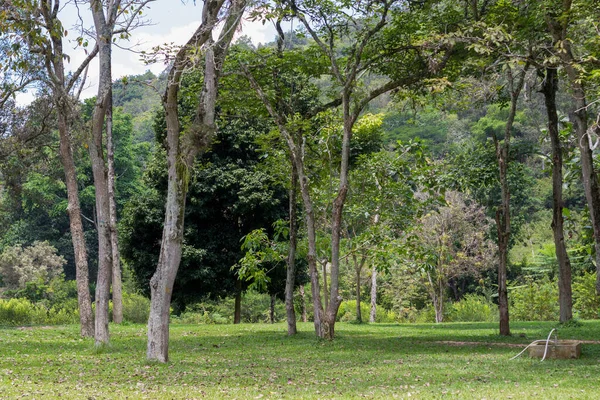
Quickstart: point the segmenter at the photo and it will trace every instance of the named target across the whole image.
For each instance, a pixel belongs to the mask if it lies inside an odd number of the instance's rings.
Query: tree
[[[23,247],[19,245],[7,248],[0,255],[0,276],[2,284],[7,288],[12,290],[25,288],[26,283],[41,279],[44,283],[48,283],[52,278],[62,275],[63,271],[63,266],[67,261],[61,256],[56,254],[56,249],[47,242],[34,242],[31,246]]]
[[[156,270],[150,282],[151,292],[151,306],[148,324],[148,336],[147,359],[162,362],[168,362],[168,348],[170,304],[173,286],[181,258],[186,194],[193,162],[198,152],[207,148],[211,141],[215,130],[215,106],[218,84],[225,57],[234,32],[239,24],[246,5],[245,0],[232,0],[226,13],[224,25],[217,41],[213,43],[212,34],[218,21],[224,2],[220,0],[206,0],[202,13],[202,22],[190,39],[177,53],[169,73],[167,86],[163,99],[165,113],[167,134],[168,190],[161,250]],[[178,93],[182,76],[187,68],[194,60],[194,50],[203,47],[205,52],[203,69],[204,75],[202,90],[194,118],[190,124],[184,127],[182,135],[178,112]]]
[[[416,263],[423,273],[426,286],[434,306],[436,322],[443,322],[445,295],[450,279],[456,279],[464,275],[478,275],[479,271],[489,267],[493,263],[494,257],[493,242],[486,238],[491,222],[486,216],[484,210],[481,206],[465,197],[458,192],[448,191],[446,195],[447,206],[441,208],[428,214],[423,217],[415,239],[418,244]]]
[[[311,197],[309,179],[302,157],[302,148],[296,134],[298,130],[289,125],[292,121],[292,116],[283,112],[277,103],[277,99],[271,99],[246,66],[245,73],[275,122],[289,147],[292,160],[298,175],[305,212],[309,247],[308,260],[313,301],[315,333],[318,337],[333,338],[336,315],[340,304],[339,282],[340,245],[343,210],[349,187],[348,181],[351,153],[351,140],[354,125],[361,113],[372,99],[395,88],[416,83],[431,73],[437,73],[444,66],[448,59],[439,54],[446,54],[447,46],[439,46],[432,49],[425,45],[420,47],[411,42],[412,24],[394,38],[400,41],[392,44],[385,42],[385,38],[394,35],[394,30],[403,24],[403,18],[411,12],[404,9],[395,0],[349,4],[334,1],[308,2],[291,0],[282,2],[286,13],[299,20],[303,28],[314,42],[317,50],[327,61],[335,99],[326,106],[341,105],[342,137],[339,150],[340,160],[337,181],[337,194],[331,205],[331,258],[330,286],[325,309],[321,303],[317,264],[316,236],[313,201]],[[391,76],[383,84],[363,90],[358,90],[363,74],[376,72]],[[410,63],[416,67],[407,72],[402,68],[396,68],[393,73],[388,67],[393,61],[405,65]],[[384,29],[391,19],[392,10],[402,16],[399,23],[394,24],[388,32]],[[424,60],[432,61],[429,69]]]
[[[553,210],[552,227],[555,246],[555,251],[559,267],[559,292],[560,322],[566,322],[572,319],[572,304],[573,306],[571,283],[571,263],[567,252],[564,234],[563,199],[563,151],[559,129],[559,122],[556,103],[556,93],[558,89],[558,78],[556,69],[552,68],[546,68],[545,78],[542,87],[547,111],[548,125],[548,135],[550,136],[552,147],[552,166]]]
[[[9,33],[9,38],[17,52],[13,52],[3,67],[9,67],[18,72],[29,72],[30,61],[27,57],[31,56],[37,64],[45,66],[43,76],[39,77],[49,88],[57,115],[60,140],[60,153],[65,175],[68,197],[68,209],[72,241],[76,260],[78,299],[82,336],[92,336],[94,332],[92,311],[88,283],[88,265],[83,228],[81,218],[79,197],[71,139],[69,133],[74,107],[72,93],[87,67],[98,51],[97,46],[92,49],[79,67],[70,75],[66,75],[64,62],[67,56],[63,50],[63,38],[67,33],[58,17],[58,13],[61,8],[59,0],[43,0],[39,2],[18,4],[6,3],[2,5],[2,19],[0,28]]]
[[[577,34],[574,28],[574,19],[581,11],[586,12],[594,11],[592,7],[585,7],[585,1],[583,5],[569,0],[546,5],[546,19],[548,31],[552,37],[556,50],[555,54],[566,73],[567,81],[570,87],[575,108],[572,112],[572,116],[579,148],[583,186],[591,218],[591,223],[593,230],[595,253],[595,261],[597,272],[596,290],[600,295],[600,188],[594,163],[592,139],[593,129],[591,131],[588,121],[588,108],[584,75],[582,65],[582,60],[576,57],[576,52],[573,47],[573,35]]]

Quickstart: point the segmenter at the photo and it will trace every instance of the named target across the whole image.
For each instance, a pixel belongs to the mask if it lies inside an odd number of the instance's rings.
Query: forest
[[[169,42],[138,54],[148,70],[138,75],[112,76],[113,48],[128,46],[135,30],[155,22],[145,17],[154,0],[5,0],[0,3],[0,326],[78,324],[79,334],[101,348],[109,344],[114,326],[131,323],[147,325],[146,359],[163,363],[169,361],[169,324],[285,323],[288,336],[297,334],[297,323],[310,322],[317,338],[335,339],[337,322],[404,323],[493,322],[500,336],[510,336],[512,321],[555,321],[569,327],[600,316],[600,200],[598,144],[600,140],[600,4],[592,0],[371,0],[349,1],[325,0],[207,0],[186,6],[197,15],[197,27],[178,45]],[[247,20],[272,25],[277,33],[269,43],[256,44],[243,32]],[[63,9],[73,7],[81,16],[73,27],[60,20]],[[15,100],[25,90],[36,95],[28,105]],[[98,92],[85,99],[81,92],[92,83]],[[162,63],[165,70],[155,75],[148,67]],[[89,65],[97,63],[99,74],[88,74]]]

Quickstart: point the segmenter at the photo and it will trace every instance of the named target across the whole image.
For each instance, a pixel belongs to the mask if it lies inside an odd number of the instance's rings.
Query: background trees
[[[590,315],[597,298],[588,293],[594,269],[596,235],[585,209],[593,210],[597,102],[597,32],[587,28],[598,8],[590,2],[412,2],[285,1],[272,5],[256,4],[251,16],[275,24],[276,41],[257,47],[243,36],[229,49],[246,2],[206,1],[203,24],[183,48],[160,47],[153,56],[166,55],[171,63],[160,77],[148,72],[112,82],[105,75],[98,97],[81,101],[77,96],[95,48],[76,38],[73,43],[90,54],[80,69],[66,71],[66,33],[54,9],[58,2],[22,3],[33,11],[24,14],[16,1],[2,4],[0,144],[0,258],[46,239],[65,260],[65,278],[72,279],[76,272],[83,297],[89,285],[103,292],[102,309],[108,310],[107,280],[83,278],[83,268],[107,270],[97,237],[106,215],[95,202],[103,190],[91,175],[106,176],[104,132],[114,132],[115,211],[125,213],[120,225],[127,290],[154,296],[147,357],[166,362],[170,306],[179,314],[205,309],[206,301],[237,302],[236,322],[240,320],[239,298],[260,283],[231,269],[246,253],[241,240],[251,232],[261,232],[260,246],[277,250],[277,258],[256,260],[254,275],[275,302],[285,285],[289,334],[295,333],[294,290],[307,264],[311,283],[309,316],[319,337],[333,337],[341,301],[356,299],[351,308],[344,303],[344,318],[367,319],[360,307],[365,293],[371,292],[371,321],[378,307],[389,320],[461,319],[461,301],[486,307],[500,301],[502,334],[508,333],[508,304],[515,303],[517,318],[533,318],[521,304],[543,301],[530,294],[545,293],[546,299],[560,298],[560,320],[570,320],[568,257],[574,281],[574,315]],[[16,105],[9,95],[35,80],[41,81],[39,97],[27,107]],[[499,263],[489,248],[490,239],[499,242]],[[218,38],[211,32],[220,20],[227,25]],[[544,318],[556,314],[557,307],[544,308]],[[159,112],[161,99],[151,86],[165,92]],[[572,94],[580,101],[573,107]]]

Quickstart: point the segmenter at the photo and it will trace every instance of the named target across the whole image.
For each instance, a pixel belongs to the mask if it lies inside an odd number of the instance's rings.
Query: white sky
[[[146,18],[152,21],[152,25],[139,28],[133,31],[129,42],[123,41],[118,43],[124,47],[134,47],[136,51],[149,50],[154,46],[172,42],[180,45],[185,43],[200,23],[203,2],[199,0],[195,4],[190,0],[183,2],[179,0],[155,0],[143,11]],[[113,81],[127,75],[141,74],[149,69],[156,74],[160,73],[165,67],[162,63],[146,66],[140,59],[139,54],[113,46],[113,62],[112,67]],[[271,23],[249,22],[245,19],[242,23],[242,30],[237,36],[246,35],[250,37],[255,45],[272,41],[275,36],[275,30]],[[70,57],[70,62],[65,66],[69,70],[76,69],[86,56],[81,48],[74,49],[75,45],[67,42],[74,39],[78,36],[74,32],[65,38],[64,50]],[[98,77],[98,60],[94,59],[90,65],[85,89],[82,93],[82,98],[87,98],[96,95],[97,89],[95,83]],[[67,31],[76,19],[75,9],[68,4],[61,12],[60,16]],[[29,92],[17,95],[17,102],[22,105],[30,103],[35,95],[35,90],[29,90]],[[89,18],[88,25],[92,25],[91,12],[82,7],[80,11],[84,18]]]

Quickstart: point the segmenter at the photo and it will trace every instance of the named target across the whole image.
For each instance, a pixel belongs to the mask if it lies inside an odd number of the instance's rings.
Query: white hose
[[[541,361],[544,361],[546,357],[549,341],[552,334],[556,329],[557,328],[553,328],[550,332],[546,340],[540,339],[542,340],[536,340],[531,343],[526,347],[518,354],[510,359],[511,360],[515,359],[525,352],[528,348],[539,343],[540,342],[546,342],[546,344],[543,359],[542,357]]]

